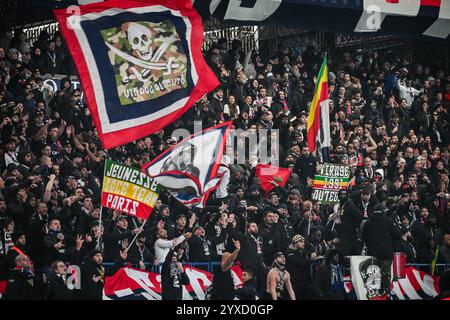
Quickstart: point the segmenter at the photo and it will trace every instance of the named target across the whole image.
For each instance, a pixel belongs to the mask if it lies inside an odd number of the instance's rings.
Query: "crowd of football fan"
[[[58,33],[50,37],[45,31],[31,47],[17,31],[13,39],[8,32],[0,40],[0,280],[8,280],[5,299],[101,299],[105,278],[127,262],[143,270],[162,265],[163,299],[180,299],[180,284],[187,281],[179,264],[186,262],[219,262],[210,294],[211,299],[229,298],[252,299],[256,298],[344,299],[344,256],[364,254],[376,256],[382,262],[391,261],[395,251],[407,253],[407,263],[450,263],[449,166],[450,148],[449,132],[450,75],[432,61],[411,64],[393,51],[337,52],[328,54],[331,134],[332,146],[324,157],[328,162],[350,166],[352,174],[349,192],[340,192],[338,206],[322,205],[311,200],[313,179],[318,161],[306,144],[307,117],[316,79],[324,54],[313,42],[297,49],[281,46],[269,57],[242,50],[240,42],[221,39],[205,53],[205,59],[221,83],[220,87],[202,99],[170,126],[138,141],[109,150],[103,150],[81,91],[73,90],[69,78],[62,79],[61,90],[54,92],[42,82],[45,74],[76,74],[66,45]],[[283,188],[275,182],[271,193],[265,194],[254,174],[257,158],[247,159],[246,164],[229,164],[230,180],[225,196],[212,196],[204,209],[189,210],[163,191],[149,219],[142,229],[143,221],[100,206],[104,158],[140,168],[178,141],[170,135],[177,127],[192,130],[194,121],[201,121],[204,128],[229,120],[244,132],[279,129],[279,143],[271,151],[279,155],[280,165],[293,171]],[[244,287],[234,290],[227,269],[238,260],[243,270]],[[81,289],[67,286],[72,264],[81,267]],[[114,262],[114,267],[104,268],[103,262]],[[125,251],[137,233],[137,241]]]

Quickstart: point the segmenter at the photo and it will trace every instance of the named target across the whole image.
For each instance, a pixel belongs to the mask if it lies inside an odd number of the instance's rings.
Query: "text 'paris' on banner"
[[[149,217],[158,198],[160,191],[160,187],[157,182],[137,169],[120,164],[106,159],[105,164],[101,202],[102,206],[108,208],[145,220]]]

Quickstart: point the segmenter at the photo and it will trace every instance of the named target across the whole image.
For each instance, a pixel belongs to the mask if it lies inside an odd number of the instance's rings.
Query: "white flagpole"
[[[101,205],[102,201],[103,191],[103,184],[102,186],[101,192],[100,207],[99,224],[99,236],[97,240],[97,249],[100,250],[100,243],[102,235],[101,229],[102,227],[102,216],[103,206]],[[104,171],[102,185],[105,177],[106,165],[106,161],[109,159],[105,159],[104,164]]]
[[[310,229],[312,214],[312,203],[311,201],[310,214],[310,218],[308,220],[308,228],[307,235],[308,237],[310,233]]]
[[[100,250],[100,243],[102,235],[101,229],[102,227],[102,214],[103,208],[104,207],[100,206],[99,224],[99,236],[97,240],[97,249]]]
[[[125,250],[125,252],[128,252],[129,248],[133,245],[140,233],[137,233],[130,244],[128,246]],[[146,219],[139,229],[142,229],[145,225],[147,223],[148,219]]]

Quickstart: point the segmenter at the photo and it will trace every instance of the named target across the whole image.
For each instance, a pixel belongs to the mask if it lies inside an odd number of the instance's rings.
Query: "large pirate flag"
[[[163,153],[148,164],[143,166],[142,170],[172,194],[175,198],[188,207],[203,207],[210,193],[219,187],[224,173],[219,171],[227,137],[231,126],[231,122],[227,122],[217,126],[211,127],[188,137]]]
[[[109,1],[80,6],[78,10],[59,9],[54,12],[76,64],[84,92],[102,143],[105,148],[111,148],[153,133],[166,126],[182,115],[185,111],[205,94],[214,89],[219,83],[204,61],[201,51],[203,36],[203,27],[200,17],[193,8],[190,1],[176,0],[135,0],[129,1],[109,0]]]

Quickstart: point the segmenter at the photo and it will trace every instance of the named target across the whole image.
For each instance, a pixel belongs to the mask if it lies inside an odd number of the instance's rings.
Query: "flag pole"
[[[101,227],[102,229],[102,216],[103,208],[102,204],[103,190],[103,180],[102,181],[102,186],[100,203],[100,207],[99,224],[99,236],[97,240],[97,249],[100,250],[100,243],[102,236]],[[104,169],[103,178],[104,179],[106,171],[106,161],[109,160],[105,158],[104,163]]]
[[[310,216],[308,220],[308,228],[307,235],[308,237],[310,233],[310,229],[312,214],[312,203],[311,201],[310,212]]]
[[[99,223],[99,236],[97,240],[97,246],[96,246],[99,251],[100,249],[100,243],[102,236],[101,227],[102,229],[102,215],[103,207],[101,204],[100,208]]]
[[[128,246],[125,250],[125,252],[128,252],[129,248],[133,245],[140,233],[137,233],[130,244]],[[141,229],[145,226],[146,222],[147,224],[148,219],[146,219],[143,224],[138,228]]]

